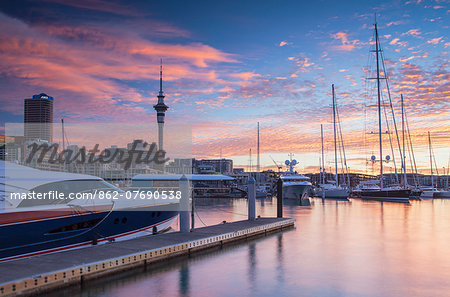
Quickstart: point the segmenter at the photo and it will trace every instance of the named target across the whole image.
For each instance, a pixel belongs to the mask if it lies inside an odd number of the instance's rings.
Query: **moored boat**
[[[129,238],[161,231],[169,227],[177,216],[179,208],[179,201],[163,204],[155,200],[129,199],[123,191],[95,176],[39,170],[7,162],[0,161],[0,168],[5,171],[5,176],[1,178],[0,183],[4,184],[4,195],[3,207],[0,211],[0,261],[8,260],[48,253]],[[31,199],[34,194],[35,199]]]

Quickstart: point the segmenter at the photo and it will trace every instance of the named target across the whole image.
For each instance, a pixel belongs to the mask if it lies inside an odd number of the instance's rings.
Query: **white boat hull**
[[[436,198],[436,197],[439,192],[438,191],[434,191],[433,190],[429,191],[423,191],[421,195],[420,194],[420,198],[425,199],[431,199]]]
[[[347,199],[349,196],[349,192],[345,189],[322,189],[321,191],[320,189],[317,195],[320,198],[328,199],[326,198],[333,199]]]
[[[297,184],[295,185],[283,185],[283,198],[286,199],[303,199],[307,198],[309,191],[310,185],[302,185]]]
[[[435,198],[448,199],[450,199],[450,191],[446,190],[448,191],[443,190],[441,191],[439,191],[436,195],[435,193]]]

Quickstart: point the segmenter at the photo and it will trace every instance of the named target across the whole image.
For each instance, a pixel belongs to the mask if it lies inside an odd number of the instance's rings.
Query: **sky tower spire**
[[[160,88],[158,96],[157,95],[158,100],[157,104],[153,106],[153,107],[157,113],[158,133],[158,146],[159,150],[163,150],[163,134],[165,118],[165,113],[168,108],[169,108],[164,102],[164,98],[165,98],[162,87],[162,60],[161,58],[160,71]]]
[[[164,97],[163,93],[162,84],[162,71],[163,73],[162,64],[162,59],[161,57],[160,66],[160,87],[159,96],[157,97],[162,96]]]

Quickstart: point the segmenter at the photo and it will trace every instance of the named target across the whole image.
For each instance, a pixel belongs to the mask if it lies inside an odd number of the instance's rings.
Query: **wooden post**
[[[189,233],[190,231],[190,227],[189,206],[190,199],[189,182],[184,174],[179,181],[179,186],[181,194],[180,205],[180,231],[184,233]]]
[[[282,218],[283,216],[283,182],[280,177],[277,182],[277,216],[278,218]]]
[[[252,177],[249,178],[247,189],[248,187],[248,220],[253,221],[251,220],[255,220],[256,216],[256,210],[255,212],[256,205],[255,207],[256,199],[256,194],[255,179]]]

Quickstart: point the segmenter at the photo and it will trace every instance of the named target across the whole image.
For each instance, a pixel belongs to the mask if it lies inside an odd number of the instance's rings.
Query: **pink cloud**
[[[312,62],[310,58],[306,57],[289,57],[288,60],[293,61],[295,61],[297,66],[301,72],[307,72],[311,70],[312,66],[316,65],[314,64],[316,63]]]
[[[438,44],[441,40],[443,37],[438,37],[440,38],[434,38],[430,40],[427,41],[427,43],[434,44]]]
[[[0,37],[0,66],[2,75],[13,80],[26,80],[26,84],[39,91],[46,90],[58,99],[58,110],[63,113],[81,116],[97,115],[109,110],[108,116],[122,117],[126,114],[136,113],[144,115],[146,109],[134,105],[136,103],[153,101],[154,94],[149,94],[153,99],[120,81],[158,79],[158,70],[159,58],[163,56],[165,63],[165,81],[174,81],[188,77],[204,81],[218,81],[214,65],[218,63],[236,63],[234,56],[204,44],[199,43],[179,44],[165,44],[144,39],[136,32],[130,33],[121,29],[96,26],[61,27],[49,26],[34,27],[0,13],[0,23],[2,30]],[[21,101],[14,100],[8,108],[19,115],[23,108]],[[169,32],[164,25],[159,28],[165,32]],[[27,93],[20,96],[31,96]],[[19,95],[16,90],[14,96]]]
[[[393,25],[399,25],[403,23],[402,21],[395,21],[387,23],[387,27],[389,27]]]
[[[349,40],[349,36],[348,33],[344,32],[339,32],[335,34],[332,34],[332,38],[337,39],[335,40],[340,40],[342,44],[340,45],[334,46],[334,48],[338,50],[349,51],[353,50],[359,43],[360,45],[360,41],[356,39],[354,40]]]
[[[410,30],[404,33],[402,33],[402,35],[406,35],[413,36],[417,37],[421,35],[420,31],[418,30],[420,29],[410,29]]]
[[[259,77],[261,75],[253,72],[243,72],[241,73],[237,73],[229,74],[230,77],[236,78],[244,80],[249,80],[255,77]]]
[[[291,42],[283,41],[281,41],[279,45],[281,47],[292,44]]]

